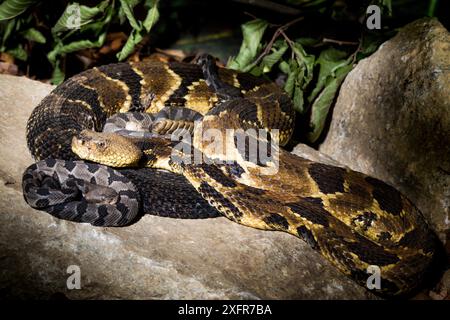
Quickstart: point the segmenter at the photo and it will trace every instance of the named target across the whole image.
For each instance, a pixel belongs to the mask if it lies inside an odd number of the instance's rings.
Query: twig
[[[242,12],[246,15],[247,15],[254,19],[258,19],[256,16],[246,11]]]
[[[263,59],[263,57],[269,53],[276,39],[282,34],[286,37],[284,33],[285,30],[294,24],[304,19],[304,17],[300,17],[293,20],[278,28],[277,29],[274,34],[272,38],[264,50],[258,57],[253,64],[256,65]],[[291,41],[290,38],[289,41]]]
[[[361,33],[360,41],[359,42],[358,46],[356,50],[352,55],[353,56],[352,59],[352,66],[356,61],[357,54],[361,51],[361,50],[363,42],[363,33]]]
[[[286,42],[288,43],[291,48],[293,48],[293,41],[286,35],[284,31],[280,31],[281,35],[285,38]]]
[[[348,41],[344,41],[338,40],[327,38],[323,38],[322,41],[324,43],[331,43],[336,44],[341,46],[343,45],[347,45],[354,46],[359,45],[359,42]]]
[[[303,15],[302,17],[299,17],[291,21],[280,27],[280,29],[285,30],[292,25],[298,22],[303,20],[304,19]]]

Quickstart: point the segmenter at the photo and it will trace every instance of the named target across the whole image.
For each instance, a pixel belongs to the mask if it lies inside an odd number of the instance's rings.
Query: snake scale
[[[32,155],[39,161],[28,168],[23,175],[23,190],[25,199],[32,207],[49,212],[59,218],[103,226],[121,226],[135,221],[142,212],[184,218],[208,217],[222,215],[238,223],[258,229],[284,231],[302,239],[345,274],[365,287],[368,276],[367,268],[373,264],[380,268],[381,287],[374,292],[391,296],[410,294],[426,279],[438,253],[438,242],[417,208],[397,190],[382,181],[351,170],[309,161],[277,148],[279,159],[276,174],[263,174],[273,163],[257,161],[256,166],[248,166],[248,155],[236,146],[236,139],[225,143],[225,149],[233,151],[231,155],[210,150],[199,137],[198,127],[217,130],[226,136],[225,128],[240,129],[263,128],[269,131],[279,128],[279,144],[284,145],[292,135],[295,115],[290,98],[273,83],[247,74],[213,66],[207,60],[197,64],[150,61],[107,65],[85,71],[67,80],[51,92],[33,111],[27,126],[27,142]],[[107,119],[130,113],[139,118],[142,113],[151,114],[150,135],[133,136],[101,131],[108,126]],[[177,141],[166,139],[163,135],[181,127],[195,134],[188,150],[201,152],[211,163],[179,163],[172,160]],[[122,118],[123,131],[132,132],[126,121]],[[181,157],[192,156],[178,149],[175,153]],[[219,163],[217,159],[231,161]]]

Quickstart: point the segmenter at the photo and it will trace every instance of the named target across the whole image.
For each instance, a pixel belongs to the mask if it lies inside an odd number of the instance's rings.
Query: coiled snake
[[[262,140],[244,132],[244,149],[238,146],[236,136],[221,143],[223,148],[209,148],[203,139],[203,130],[212,129],[226,137],[229,129],[252,129],[279,130],[279,142],[281,146],[289,140],[294,127],[294,113],[291,100],[274,83],[219,67],[206,57],[196,64],[148,62],[114,64],[88,70],[67,80],[50,93],[33,111],[27,126],[27,145],[36,159],[44,159],[26,170],[23,177],[24,198],[32,207],[49,212],[59,218],[105,226],[117,226],[132,223],[141,213],[164,214],[174,217],[204,217],[222,215],[237,223],[260,229],[285,231],[304,240],[340,270],[362,285],[366,285],[368,267],[375,264],[381,271],[381,288],[376,292],[391,295],[409,294],[424,280],[437,252],[437,241],[417,208],[394,188],[379,180],[354,171],[313,162],[296,156],[275,146],[273,150],[278,156],[277,166],[259,157],[253,163],[246,152],[252,139]],[[143,119],[142,112],[151,114],[147,132],[134,137],[125,116],[117,115],[113,123],[122,122],[119,132],[100,133],[109,117],[126,112]],[[167,135],[181,129],[194,133],[192,143],[182,150],[177,147],[178,141],[167,140]],[[173,155],[189,160],[198,151],[207,161],[176,162]],[[78,161],[79,157],[96,163]],[[165,173],[156,169],[165,169],[173,173]]]

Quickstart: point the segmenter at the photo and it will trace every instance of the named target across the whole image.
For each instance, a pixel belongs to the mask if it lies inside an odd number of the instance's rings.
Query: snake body
[[[120,112],[145,112],[157,115],[166,112],[168,107],[188,109],[185,114],[189,119],[182,127],[191,131],[190,121],[201,119],[201,126],[225,133],[224,128],[280,130],[279,141],[282,146],[292,134],[294,113],[290,99],[274,84],[251,76],[224,69],[217,70],[220,84],[225,84],[225,90],[211,84],[205,70],[195,65],[177,63],[143,62],[134,64],[115,64],[86,71],[68,80],[57,88],[36,107],[29,120],[27,130],[28,145],[35,159],[58,158],[72,161],[43,160],[27,169],[23,182],[25,198],[30,205],[64,218],[101,225],[124,225],[134,219],[138,212],[132,206],[148,196],[148,192],[164,197],[155,182],[151,191],[142,181],[132,177],[133,173],[146,167],[169,170],[173,173],[165,179],[171,182],[184,177],[201,196],[221,214],[238,223],[260,229],[284,231],[302,239],[344,273],[362,285],[366,285],[368,266],[375,265],[381,270],[381,288],[376,292],[391,295],[409,294],[423,282],[437,254],[437,241],[417,208],[394,188],[379,180],[354,171],[313,162],[293,155],[278,148],[279,160],[276,174],[264,174],[273,164],[258,162],[256,166],[249,166],[247,156],[232,140],[226,147],[233,150],[232,155],[209,150],[198,137],[196,124],[191,152],[197,150],[213,161],[209,163],[176,163],[172,157],[177,143],[163,138],[122,136],[115,133],[95,133],[102,130],[108,117]],[[73,201],[75,196],[67,190],[77,188],[87,201],[94,202],[95,206],[90,207],[83,202],[71,207],[62,200],[55,201],[49,195],[48,189],[59,189],[68,194],[67,202]],[[155,121],[153,129],[160,133],[170,131],[183,120],[164,117],[162,121]],[[80,182],[74,187],[64,182],[68,176],[73,179],[88,179],[87,187]],[[193,198],[194,206],[190,205],[189,217],[197,209],[206,207],[202,201]],[[76,162],[72,147],[81,158],[106,165]],[[147,201],[147,210],[157,214],[155,207]],[[177,150],[179,158],[193,155]],[[182,195],[170,194],[176,203]],[[135,167],[119,171],[110,167]],[[142,173],[142,178],[158,171]],[[218,160],[230,160],[226,163],[214,163]],[[59,206],[52,208],[52,201]]]

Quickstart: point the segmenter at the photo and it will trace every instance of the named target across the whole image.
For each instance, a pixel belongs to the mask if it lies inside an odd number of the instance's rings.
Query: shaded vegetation
[[[332,105],[342,82],[357,61],[374,52],[382,42],[394,35],[397,29],[407,23],[423,16],[436,16],[446,24],[446,1],[400,0],[312,0],[256,1],[238,0],[230,1],[182,0],[168,1],[146,0],[60,1],[19,0],[3,0],[0,5],[0,72],[26,75],[41,80],[49,79],[56,84],[68,77],[92,66],[129,59],[135,61],[150,57],[157,51],[156,58],[189,61],[199,52],[208,52],[218,57],[230,68],[269,78],[284,88],[292,98],[296,109],[300,116],[296,138],[311,143],[319,141]],[[378,5],[382,11],[382,30],[369,30],[366,26],[366,8],[372,4]]]

